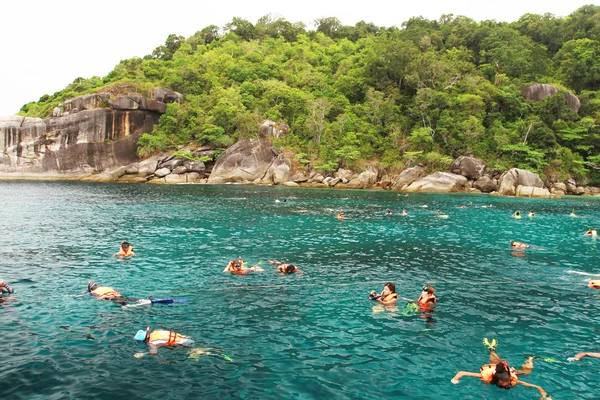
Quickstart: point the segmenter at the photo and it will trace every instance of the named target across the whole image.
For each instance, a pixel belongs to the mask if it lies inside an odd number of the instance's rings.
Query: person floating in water
[[[389,282],[384,285],[383,291],[379,295],[375,291],[371,291],[369,298],[370,300],[374,300],[385,305],[394,305],[398,300],[398,294],[396,293],[396,289],[394,283]]]
[[[391,215],[392,213],[391,209],[387,209],[387,215]]]
[[[147,327],[146,330],[139,330],[134,337],[135,340],[147,343],[148,345],[150,355],[156,355],[158,352],[158,348],[165,346],[192,346],[195,341],[191,338],[182,334],[166,330],[157,330],[150,332],[150,327]],[[145,353],[138,353],[134,356],[137,358],[143,357]]]
[[[465,376],[480,378],[485,383],[491,383],[503,388],[509,389],[517,385],[517,384],[537,389],[544,399],[548,398],[546,392],[539,386],[524,382],[518,379],[518,375],[531,373],[533,368],[533,363],[534,357],[529,357],[522,366],[520,371],[512,367],[509,367],[508,363],[500,358],[495,350],[498,343],[496,339],[489,340],[484,337],[484,344],[490,352],[490,363],[482,366],[479,373],[475,373],[463,371],[458,372],[450,382],[458,384],[461,378]]]
[[[297,272],[301,272],[298,268],[298,267],[294,265],[289,263],[285,263],[275,260],[269,260],[269,263],[274,266],[276,266],[277,271],[286,274],[296,273]]]
[[[14,289],[3,280],[0,277],[0,294],[12,294],[14,293]]]
[[[403,209],[401,216],[408,216],[406,209]]]
[[[230,261],[226,267],[223,272],[229,272],[233,274],[238,274],[242,275],[262,271],[262,269],[257,266],[255,266],[248,268],[245,267],[241,256],[236,260]]]
[[[338,220],[343,220],[344,218],[344,214],[343,212],[339,212],[337,215]]]
[[[114,289],[110,287],[99,286],[99,285],[88,280],[88,292],[95,297],[100,300],[112,300],[123,299],[123,295]]]
[[[581,352],[572,357],[568,358],[568,361],[573,362],[573,361],[577,361],[584,357],[600,358],[600,353],[585,352]]]
[[[587,232],[584,235],[584,236],[597,237],[597,230],[594,228],[589,228]]]
[[[531,246],[523,243],[512,241],[510,241],[510,244],[513,249],[522,249],[531,248]]]
[[[423,287],[421,295],[419,297],[416,302],[420,307],[430,308],[434,305],[436,304],[437,300],[435,294],[435,289],[431,286],[427,286],[429,285]]]
[[[574,211],[574,208],[569,215],[571,217],[577,217],[577,216]]]
[[[535,214],[533,211],[529,213],[528,216],[529,218],[533,218],[535,215]]]
[[[522,218],[520,213],[521,212],[517,211],[512,215],[512,218],[516,219],[520,219]]]
[[[127,241],[123,241],[119,249],[119,252],[114,254],[115,256],[117,255],[121,257],[121,258],[134,256],[135,254],[133,250],[133,248]]]
[[[88,280],[88,292],[100,300],[108,300],[113,301],[118,304],[125,307],[132,307],[155,304],[160,303],[164,304],[177,303],[183,303],[188,301],[184,299],[155,299],[151,297],[147,299],[137,299],[124,297],[121,293],[110,287],[99,286],[99,285]]]

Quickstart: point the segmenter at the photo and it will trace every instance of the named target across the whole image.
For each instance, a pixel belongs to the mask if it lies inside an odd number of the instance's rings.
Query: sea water
[[[313,398],[346,399],[383,398],[414,399],[539,399],[537,390],[519,386],[509,392],[465,376],[457,386],[449,381],[460,370],[476,372],[489,360],[482,338],[497,338],[499,355],[518,368],[529,354],[558,362],[535,361],[533,373],[521,379],[542,386],[554,399],[596,398],[600,359],[585,358],[572,364],[566,359],[581,351],[600,351],[599,330],[600,291],[587,288],[587,277],[568,272],[600,273],[600,242],[582,235],[589,227],[600,227],[600,200],[592,198],[530,199],[474,195],[416,194],[404,195],[391,192],[244,186],[175,185],[171,186],[37,182],[1,182],[0,187],[0,275],[17,293],[1,299],[0,388],[3,398],[42,399],[211,399],[309,399]],[[133,339],[135,332],[146,327],[172,330],[195,338],[195,347],[222,349],[231,360],[213,356],[190,358],[189,348],[161,348],[157,356],[133,357],[147,348]],[[399,296],[416,299],[425,283],[435,287],[439,302],[431,314],[411,312],[401,300],[395,308],[378,307],[366,298],[371,290],[381,291],[386,282],[395,282]],[[85,295],[88,280],[112,287],[127,296],[186,299],[187,303],[126,308]],[[225,265],[240,256],[265,272],[242,276],[223,274]],[[304,273],[282,276],[268,263],[269,258],[294,263]],[[133,244],[136,256],[127,261],[113,256],[123,239]],[[510,239],[535,246],[521,253],[510,250]],[[517,209],[525,216],[519,221],[510,217]],[[340,210],[345,213],[345,220],[335,218]],[[578,218],[568,217],[573,209]]]

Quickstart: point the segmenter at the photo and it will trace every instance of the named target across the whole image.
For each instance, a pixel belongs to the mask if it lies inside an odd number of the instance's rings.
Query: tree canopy
[[[571,177],[600,185],[600,6],[587,5],[560,19],[551,14],[525,14],[517,22],[475,21],[465,16],[443,15],[436,21],[415,16],[398,27],[381,27],[362,21],[353,26],[345,26],[334,16],[314,21],[314,29],[267,14],[255,23],[236,17],[221,29],[211,24],[188,38],[172,34],[148,56],[123,60],[103,78],[77,79],[62,91],[23,106],[21,116],[48,117],[56,103],[81,94],[103,91],[119,93],[125,89],[148,95],[152,87],[168,87],[185,95],[182,104],[170,104],[153,131],[140,137],[140,155],[146,155],[192,142],[222,148],[241,138],[256,137],[258,124],[265,119],[287,122],[291,129],[274,143],[296,153],[299,162],[324,171],[370,165],[401,168],[417,162],[431,169],[446,168],[453,158],[465,154],[483,158],[492,169],[519,167],[564,179]],[[559,92],[536,103],[524,100],[518,89],[532,83],[548,83],[560,88]],[[572,91],[582,102],[578,114],[567,108],[561,91]]]

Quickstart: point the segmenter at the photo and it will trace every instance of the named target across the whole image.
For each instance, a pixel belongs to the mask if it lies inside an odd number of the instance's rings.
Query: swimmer
[[[371,300],[375,300],[385,305],[393,305],[397,302],[398,298],[398,294],[396,293],[396,289],[394,283],[389,282],[384,285],[384,288],[380,295],[375,292],[376,291],[371,291],[369,298]]]
[[[391,209],[387,209],[387,215],[391,215],[392,213]]]
[[[528,215],[528,216],[530,219],[534,217],[535,215],[535,213],[534,212],[530,212]]]
[[[415,302],[415,300],[405,299],[410,303],[415,303],[421,308],[430,308],[436,304],[437,300],[435,294],[435,289],[432,287],[427,285],[423,287],[422,292],[419,297]]]
[[[260,272],[261,270],[259,267],[255,266],[248,268],[245,267],[241,255],[238,260],[234,260],[229,262],[227,266],[223,272],[229,272],[233,274],[242,274],[240,275],[248,274],[254,272]]]
[[[338,220],[343,220],[344,218],[344,214],[343,212],[339,212],[337,215]]]
[[[428,206],[429,205],[425,204],[419,207],[423,208],[428,208]]]
[[[401,216],[408,216],[407,211],[406,213],[406,209],[403,209]]]
[[[146,331],[140,329],[134,337],[135,340],[147,343],[149,348],[149,355],[156,355],[159,347],[168,346],[191,346],[195,341],[191,338],[175,332],[164,330],[156,330],[150,333],[150,327],[146,327]],[[136,358],[144,357],[145,353],[139,353],[135,354]]]
[[[115,300],[123,298],[122,294],[110,287],[104,287],[90,281],[88,281],[88,292],[95,297],[100,300]]]
[[[13,288],[0,278],[0,294],[13,294],[14,292]]]
[[[127,241],[123,241],[119,249],[119,252],[114,254],[115,257],[117,255],[122,258],[134,256],[136,254],[133,252],[133,248]]]
[[[577,216],[574,211],[573,209],[569,215],[571,217],[577,217]]]
[[[293,265],[294,264],[280,262],[276,260],[269,260],[269,264],[276,266],[276,270],[279,272],[286,274],[301,272],[298,268],[297,266]]]
[[[512,216],[512,218],[516,219],[520,219],[522,218],[519,211],[516,211]]]
[[[596,238],[597,236],[597,232],[595,228],[589,228],[587,232],[583,235],[586,236],[590,236]]]
[[[522,366],[521,371],[509,366],[506,361],[502,360],[498,355],[495,350],[498,343],[496,339],[489,340],[484,337],[484,344],[490,352],[490,363],[482,366],[479,373],[475,373],[463,371],[458,372],[450,382],[458,384],[461,378],[465,376],[480,378],[485,383],[492,383],[499,387],[509,389],[517,385],[517,384],[537,389],[540,393],[543,399],[547,399],[547,393],[539,386],[524,382],[518,379],[518,375],[531,373],[533,368],[533,363],[534,357],[529,357]]]
[[[460,208],[464,209],[465,208],[467,207],[463,204],[463,206],[462,204]]]
[[[445,219],[449,218],[449,215],[445,214],[442,214],[435,216],[440,219]]]
[[[510,241],[510,244],[513,249],[522,249],[531,248],[531,246],[523,243],[512,241]]]
[[[568,358],[568,361],[573,362],[573,361],[577,361],[584,357],[600,358],[600,353],[581,352],[579,353],[573,357]]]

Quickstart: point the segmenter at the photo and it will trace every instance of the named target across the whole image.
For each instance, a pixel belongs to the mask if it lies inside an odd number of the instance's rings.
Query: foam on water
[[[587,359],[568,364],[565,359],[580,351],[600,351],[596,319],[600,306],[600,292],[586,288],[587,277],[566,271],[598,272],[599,243],[582,235],[590,227],[600,227],[600,200],[590,199],[539,200],[460,195],[399,195],[389,192],[274,188],[250,186],[169,186],[25,182],[1,182],[0,187],[0,274],[17,292],[0,305],[2,325],[0,385],[6,398],[333,398],[506,398],[507,392],[466,377],[456,386],[449,381],[458,370],[476,371],[488,360],[481,338],[497,337],[499,354],[517,367],[530,354],[556,359],[562,363],[536,362],[533,373],[522,380],[541,385],[554,398],[595,398],[599,360]],[[234,361],[216,357],[188,358],[188,349],[161,349],[156,357],[133,358],[145,348],[133,340],[134,333],[147,326],[174,330],[194,338],[197,346],[222,348]],[[440,303],[431,316],[402,311],[405,304],[379,313],[367,299],[370,290],[380,290],[386,281],[395,282],[401,297],[416,298],[423,284],[434,285]],[[83,295],[89,279],[115,288],[129,297],[186,298],[188,303],[124,309]],[[259,263],[265,273],[234,277],[221,273],[228,261],[241,255],[251,265]],[[266,262],[272,258],[297,264],[304,273],[282,277]],[[133,244],[137,256],[127,262],[112,257],[123,239]],[[522,241],[542,249],[512,255],[509,240]],[[510,390],[510,398],[539,398],[537,390],[521,387]],[[536,212],[536,218],[510,219],[516,209]],[[340,210],[346,214],[342,222],[335,217]],[[449,218],[436,218],[438,209]],[[579,218],[567,216],[573,208]]]

